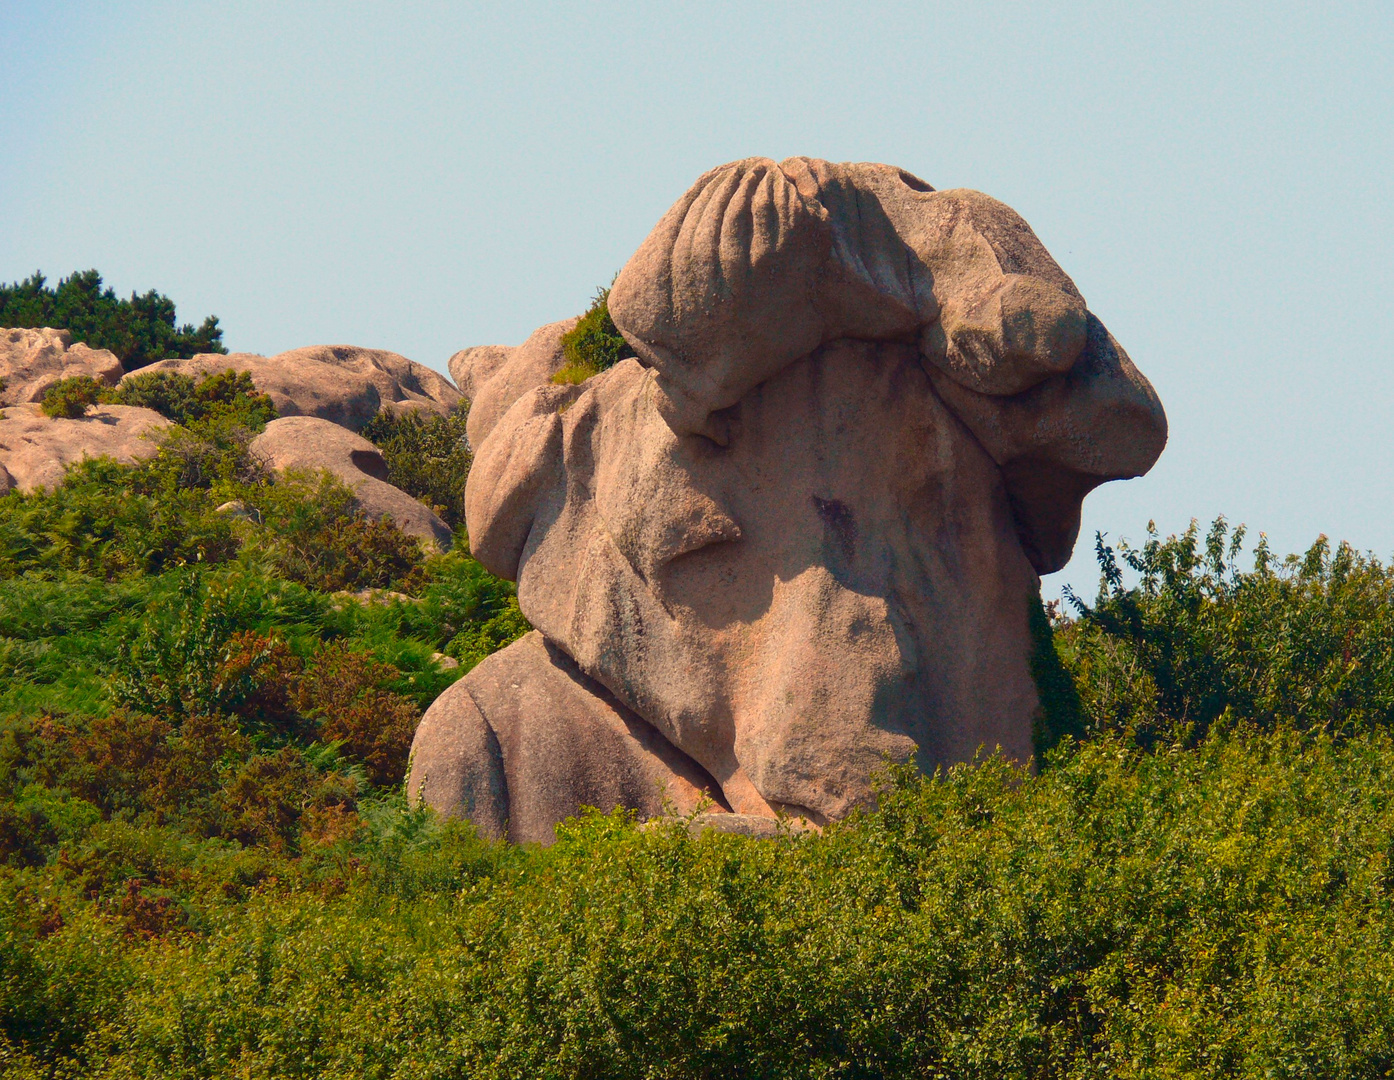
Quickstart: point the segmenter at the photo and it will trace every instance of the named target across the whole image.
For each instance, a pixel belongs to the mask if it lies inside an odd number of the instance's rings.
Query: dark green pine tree
[[[132,293],[129,300],[119,299],[111,287],[103,288],[101,275],[94,269],[61,278],[56,288],[48,288],[45,276],[39,272],[13,285],[0,285],[0,327],[51,327],[68,330],[75,341],[114,352],[128,372],[165,358],[185,358],[200,353],[226,353],[217,317],[209,316],[199,325],[177,325],[174,301],[152,289],[144,294]]]

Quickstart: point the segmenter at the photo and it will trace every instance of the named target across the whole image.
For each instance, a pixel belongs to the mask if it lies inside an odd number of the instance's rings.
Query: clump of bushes
[[[1194,522],[1184,534],[1161,539],[1152,528],[1142,547],[1096,545],[1102,576],[1100,596],[1093,605],[1071,598],[1078,619],[1060,621],[1055,635],[1060,657],[1071,673],[1084,724],[1093,732],[1116,731],[1141,744],[1195,744],[1214,727],[1311,728],[1341,733],[1392,726],[1394,712],[1394,570],[1342,543],[1334,547],[1322,536],[1304,555],[1275,559],[1262,539],[1254,550],[1252,570],[1239,567],[1245,530],[1231,530],[1221,517],[1203,538]]]
[[[177,424],[185,426],[208,422],[239,425],[253,432],[259,432],[278,415],[269,397],[257,391],[249,372],[222,371],[198,379],[176,372],[159,371],[142,373],[123,380],[119,386],[104,395],[103,400],[109,403],[150,408]]]
[[[105,387],[90,376],[81,375],[60,380],[46,389],[40,408],[43,413],[52,418],[76,419],[85,415],[87,409],[101,400]]]
[[[806,837],[767,842],[710,833],[693,839],[682,822],[641,829],[622,815],[588,815],[561,828],[555,847],[525,850],[482,844],[466,825],[434,822],[392,805],[357,809],[357,829],[283,847],[180,846],[169,829],[133,836],[120,819],[89,824],[64,844],[65,859],[0,877],[0,917],[7,923],[0,1033],[14,1067],[96,1075],[306,1075],[923,1077],[928,1076],[1383,1076],[1394,1044],[1394,919],[1388,899],[1387,845],[1394,826],[1394,747],[1382,731],[1342,740],[1288,733],[1210,736],[1188,752],[1147,754],[1110,736],[1076,749],[1033,777],[992,758],[933,778],[892,774],[877,811]],[[283,806],[309,775],[266,763]],[[276,809],[254,803],[245,835],[273,835]],[[318,793],[297,803],[336,805]]]
[[[76,418],[82,416],[88,407],[99,402],[148,408],[187,428],[200,424],[237,425],[256,433],[278,415],[269,397],[257,391],[249,373],[229,371],[214,373],[197,380],[178,372],[145,372],[123,381],[116,388],[106,387],[89,376],[81,375],[59,380],[46,390],[41,407],[44,413],[52,417]]]
[[[226,353],[217,317],[209,316],[197,328],[191,324],[176,325],[175,302],[152,289],[144,294],[132,293],[130,300],[118,299],[111,287],[103,289],[101,275],[93,269],[61,279],[55,288],[47,287],[45,275],[37,272],[28,279],[8,285],[0,284],[0,326],[22,328],[50,327],[69,330],[74,341],[114,352],[127,372],[164,358],[188,358],[200,353]]]
[[[467,408],[460,408],[445,416],[418,410],[394,411],[383,409],[360,433],[380,449],[388,466],[387,481],[429,506],[454,530],[464,525],[464,489],[472,459],[465,436]]]
[[[618,331],[609,313],[608,306],[609,287],[598,291],[591,305],[573,328],[562,336],[561,342],[566,363],[553,377],[553,382],[562,385],[578,384],[607,369],[622,360],[636,355],[633,349]]]
[[[252,532],[257,551],[280,577],[326,592],[386,587],[413,594],[424,584],[423,555],[419,540],[400,531],[389,518],[373,519],[357,508],[352,491],[326,471],[315,474],[291,471],[275,483],[245,488],[241,493],[256,514],[260,527]]]

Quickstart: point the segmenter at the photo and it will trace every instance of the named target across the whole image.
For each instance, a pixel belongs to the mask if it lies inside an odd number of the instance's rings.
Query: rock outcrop
[[[348,346],[311,346],[267,357],[249,353],[201,354],[188,359],[163,360],[140,369],[136,374],[171,370],[197,378],[226,370],[247,371],[259,391],[268,395],[281,416],[317,417],[358,432],[383,408],[394,411],[418,409],[444,415],[461,402],[461,394],[439,373],[394,353]]]
[[[561,324],[544,327],[520,348],[468,350],[452,359],[452,372],[474,402],[468,432],[476,454],[466,490],[471,549],[492,572],[518,581],[520,607],[542,639],[514,645],[477,667],[426,713],[414,744],[410,791],[445,813],[471,814],[486,834],[547,840],[550,825],[585,804],[652,812],[654,802],[618,782],[627,752],[576,755],[591,729],[586,695],[643,723],[692,770],[682,775],[724,811],[767,820],[784,813],[818,825],[873,801],[873,774],[888,759],[931,769],[996,749],[1023,763],[1031,757],[1035,695],[1028,616],[1043,574],[1069,560],[1084,494],[1102,482],[1145,473],[1165,445],[1165,416],[1154,392],[1019,215],[976,191],[937,191],[900,169],[799,159],[739,161],[708,173],[671,209],[621,272],[610,294],[610,315],[638,355],[577,386],[553,386]],[[557,752],[566,782],[539,781],[539,756]],[[511,733],[546,729],[546,752]],[[562,687],[553,673],[571,663],[577,674]]]
[[[24,493],[57,487],[69,466],[89,457],[110,457],[125,465],[149,459],[158,452],[158,435],[171,426],[167,419],[150,409],[106,404],[91,408],[85,416],[75,419],[47,417],[36,404],[22,404],[5,407],[0,416],[0,495],[16,490]]]
[[[307,416],[291,416],[275,419],[250,443],[250,450],[278,472],[296,470],[312,473],[326,469],[353,491],[358,506],[374,519],[390,515],[399,529],[441,550],[448,550],[452,542],[451,530],[441,518],[419,501],[388,482],[388,466],[379,449],[366,439],[328,420]]]
[[[42,328],[38,329],[0,329],[0,406],[41,402],[48,388],[64,378],[86,375],[107,386],[115,386],[123,374],[123,368],[116,356],[108,350],[90,348],[83,343],[74,344],[68,330]]]
[[[647,817],[662,813],[665,799],[678,813],[690,813],[705,801],[725,801],[706,772],[645,721],[584,675],[568,655],[534,631],[478,664],[465,679],[454,684],[433,703],[418,732],[417,745],[431,745],[437,752],[419,756],[411,775],[412,796],[469,815],[483,833],[523,842],[552,840],[554,824],[585,806],[629,806]]]
[[[484,346],[463,350],[451,357],[448,367],[460,391],[471,402],[466,424],[466,434],[471,447],[478,447],[484,437],[498,422],[513,402],[529,390],[546,383],[565,365],[561,342],[562,336],[576,325],[577,319],[573,318],[546,325],[538,329],[520,347]]]

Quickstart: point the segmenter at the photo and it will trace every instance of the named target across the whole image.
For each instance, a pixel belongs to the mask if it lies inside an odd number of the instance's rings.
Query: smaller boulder
[[[62,481],[68,466],[90,457],[110,457],[126,465],[151,458],[158,452],[158,435],[171,426],[168,420],[152,410],[133,406],[105,405],[94,407],[84,417],[73,419],[47,417],[36,404],[23,404],[6,407],[0,417],[0,495],[15,490],[25,493],[56,487]]]
[[[481,346],[462,350],[450,358],[449,366],[452,376],[470,402],[470,411],[467,422],[467,437],[471,448],[478,448],[508,410],[522,395],[537,387],[548,384],[553,376],[566,365],[561,339],[580,320],[571,318],[538,328],[521,346]]]
[[[811,826],[804,818],[792,818],[780,819],[740,813],[710,812],[697,815],[688,822],[689,835],[696,837],[707,831],[738,835],[759,839],[789,839],[806,833],[819,831],[816,826]]]
[[[270,397],[280,416],[318,417],[354,431],[360,430],[384,408],[394,412],[418,409],[444,416],[461,401],[461,394],[441,374],[392,352],[346,346],[311,346],[267,357],[252,353],[200,354],[191,358],[162,360],[138,370],[135,374],[163,371],[180,373],[196,379],[224,371],[248,371],[258,391]]]
[[[123,374],[123,368],[115,355],[107,350],[90,348],[83,343],[73,344],[68,330],[48,328],[0,329],[0,406],[40,402],[49,387],[65,378],[86,375],[107,386],[115,386]]]
[[[250,449],[276,471],[299,470],[311,472],[325,469],[351,489],[360,508],[375,519],[390,515],[401,530],[440,550],[449,550],[452,542],[452,531],[439,516],[407,493],[387,482],[388,467],[380,451],[371,442],[328,420],[307,416],[287,416],[273,421],[250,443]]]

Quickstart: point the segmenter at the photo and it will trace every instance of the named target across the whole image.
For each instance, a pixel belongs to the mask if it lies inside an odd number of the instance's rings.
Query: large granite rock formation
[[[259,391],[268,395],[280,415],[318,417],[355,431],[361,430],[383,407],[393,411],[419,409],[444,415],[461,402],[461,394],[439,373],[391,352],[346,346],[325,346],[304,347],[268,357],[248,353],[201,354],[188,359],[171,359],[150,364],[131,375],[162,371],[178,372],[197,378],[223,371],[247,371]]]
[[[1084,495],[1100,482],[1143,474],[1162,451],[1167,426],[1158,398],[1019,215],[975,191],[937,191],[895,167],[795,159],[740,161],[709,172],[670,210],[618,276],[609,298],[613,320],[639,355],[576,387],[552,385],[564,323],[542,328],[523,347],[471,349],[452,359],[452,373],[474,402],[468,430],[476,455],[466,490],[470,546],[491,572],[518,580],[520,607],[544,639],[513,645],[466,676],[429,709],[415,740],[409,790],[443,812],[472,815],[485,833],[546,842],[556,821],[587,803],[653,812],[656,796],[633,793],[635,776],[663,787],[678,810],[707,790],[719,811],[768,819],[784,812],[821,824],[873,799],[873,774],[887,759],[932,767],[970,759],[981,747],[1027,761],[1036,707],[1028,617],[1040,579],[1069,560]],[[590,736],[602,712],[645,734],[627,743]]]
[[[68,467],[87,457],[110,457],[126,465],[149,459],[158,452],[160,434],[172,425],[165,417],[147,408],[104,404],[89,409],[85,416],[75,419],[47,417],[35,403],[7,406],[0,414],[0,496],[14,490],[26,493],[59,485]]]
[[[68,330],[42,328],[38,329],[0,329],[0,406],[41,402],[48,388],[62,379],[83,375],[109,386],[116,386],[124,371],[116,355],[107,350],[90,348],[82,343],[74,344]]]
[[[311,473],[327,470],[352,490],[358,507],[374,519],[390,516],[400,529],[439,550],[450,550],[453,535],[448,525],[427,506],[387,481],[388,466],[380,450],[365,438],[328,420],[307,416],[287,416],[272,421],[250,444],[250,451],[279,473],[294,470]]]

